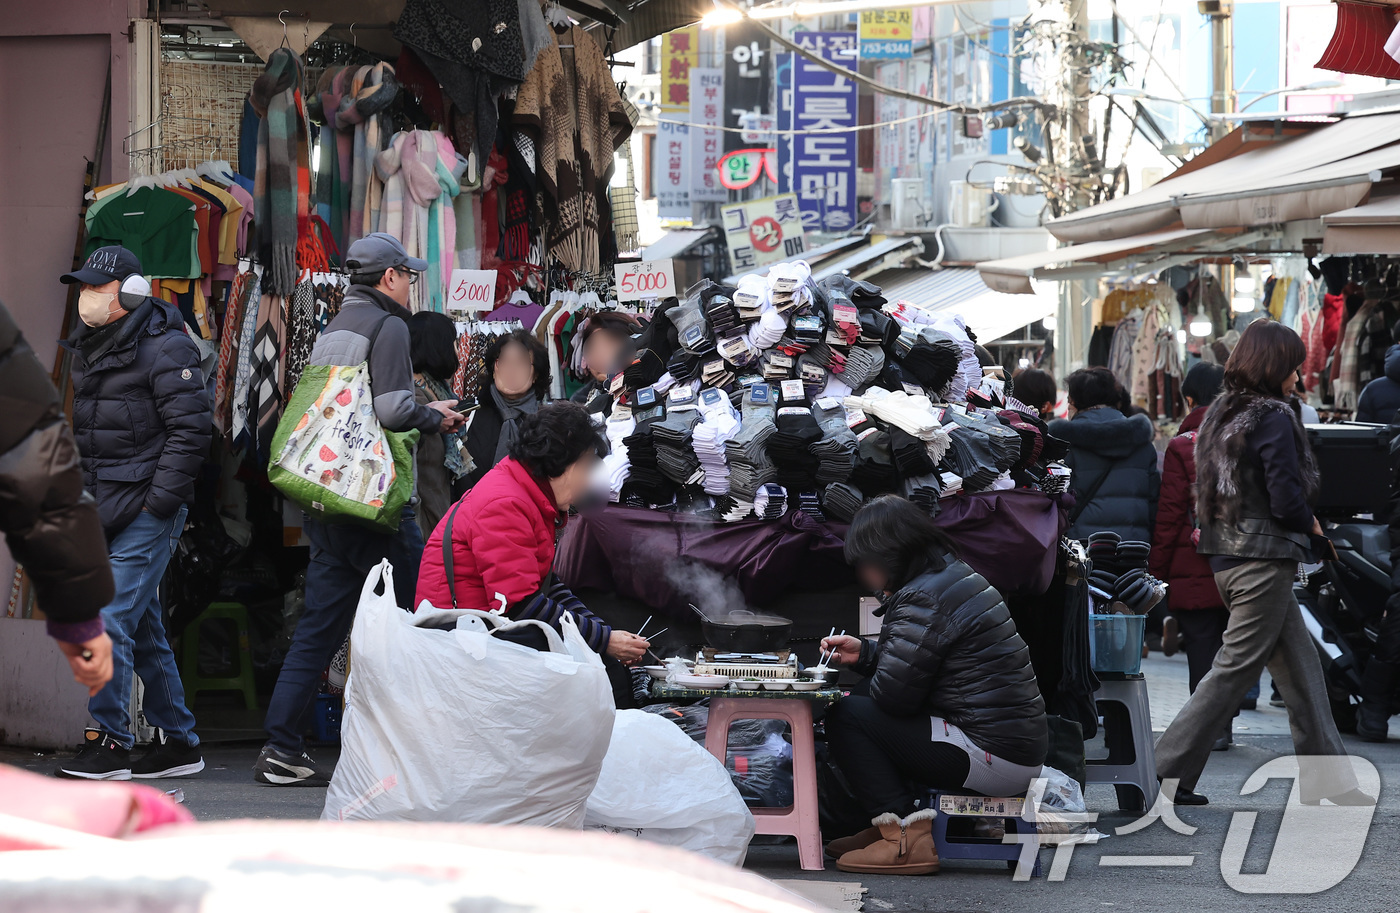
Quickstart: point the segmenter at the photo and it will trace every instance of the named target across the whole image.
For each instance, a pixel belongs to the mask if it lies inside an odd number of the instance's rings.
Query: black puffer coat
[[[1005,760],[1027,766],[1043,765],[1049,744],[1044,705],[1030,661],[1029,654],[999,593],[968,565],[950,556],[945,570],[925,573],[886,599],[880,611],[884,616],[878,643],[865,642],[856,671],[871,676],[870,694],[880,708],[895,716],[931,715],[941,717],[961,728],[979,747]]]
[[[0,528],[15,559],[23,565],[35,585],[37,600],[52,624],[75,625],[91,621],[113,597],[114,585],[106,548],[93,499],[84,491],[81,464],[73,436],[61,411],[60,396],[4,306],[0,304]]]
[[[100,345],[94,345],[94,331],[82,327],[74,339],[74,431],[83,460],[86,486],[97,500],[102,523],[110,540],[134,520],[143,508],[162,519],[172,516],[190,499],[211,438],[211,409],[201,369],[199,348],[185,335],[180,311],[162,300],[150,298],[116,324],[114,333]]]

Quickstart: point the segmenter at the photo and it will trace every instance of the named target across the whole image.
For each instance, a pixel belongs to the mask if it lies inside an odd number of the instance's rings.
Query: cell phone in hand
[[[468,399],[458,399],[455,410],[457,414],[465,418],[471,413],[478,410],[481,405],[474,399],[466,398]]]

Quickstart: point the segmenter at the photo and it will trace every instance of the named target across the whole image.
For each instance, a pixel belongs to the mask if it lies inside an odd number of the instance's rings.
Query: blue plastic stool
[[[939,811],[933,825],[933,834],[940,863],[950,859],[1005,861],[1008,868],[1017,869],[1026,841],[1035,847],[1031,877],[1042,877],[1038,828],[1035,822],[1016,815],[979,814],[974,817],[1001,817],[1008,834],[1026,835],[1014,842],[1004,842],[989,838],[948,836],[948,825],[952,816],[942,810],[944,797],[954,800],[962,796],[983,798],[970,791],[962,790],[955,794],[935,790],[930,792],[929,807]]]

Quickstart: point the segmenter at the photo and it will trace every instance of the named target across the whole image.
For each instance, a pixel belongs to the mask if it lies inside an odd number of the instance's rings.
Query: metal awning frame
[[[1276,254],[1281,251],[1257,251],[1253,245],[1281,240],[1285,234],[1280,228],[1271,227],[1228,235],[1220,234],[1206,241],[1206,249],[1140,252],[1117,259],[1101,262],[1083,262],[1063,267],[1040,267],[1029,272],[1029,277],[1042,281],[1092,280],[1107,277],[1133,278],[1157,272],[1175,265],[1186,265],[1216,258],[1231,258],[1237,255]],[[1200,239],[1189,239],[1187,246],[1195,248],[1201,244]]]

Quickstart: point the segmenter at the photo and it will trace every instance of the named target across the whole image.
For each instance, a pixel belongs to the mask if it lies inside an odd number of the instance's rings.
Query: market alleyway
[[[1245,898],[1226,885],[1218,863],[1234,811],[1259,811],[1244,872],[1265,870],[1291,782],[1276,780],[1248,798],[1238,795],[1247,777],[1269,759],[1291,751],[1284,710],[1268,706],[1269,685],[1266,678],[1259,710],[1243,712],[1236,721],[1234,749],[1213,755],[1199,789],[1212,799],[1209,807],[1179,809],[1181,820],[1200,829],[1194,837],[1178,836],[1160,822],[1129,836],[1112,836],[1095,846],[1076,847],[1065,880],[1013,883],[1001,864],[953,863],[934,878],[851,876],[831,868],[821,873],[801,873],[793,844],[762,845],[759,838],[749,852],[748,869],[770,878],[864,884],[866,889],[864,910],[873,912],[1011,910],[1021,913],[1052,911],[1126,910],[1144,913],[1234,911]],[[1392,785],[1400,781],[1400,740],[1378,746],[1347,736],[1348,749],[1374,762],[1381,775],[1383,790],[1360,864],[1342,884],[1320,895],[1272,896],[1266,904],[1269,911],[1321,913],[1368,908],[1356,899],[1381,897],[1393,890],[1395,860],[1400,857],[1400,796]],[[208,770],[196,779],[169,782],[169,788],[182,787],[187,807],[203,821],[248,818],[316,819],[320,814],[325,794],[321,789],[275,790],[253,784],[249,773],[258,749],[257,742],[208,747]],[[1150,683],[1154,728],[1162,730],[1187,697],[1185,655],[1167,659],[1156,653],[1143,664]],[[1111,788],[1091,785],[1087,798],[1090,811],[1101,813],[1097,828],[1105,834],[1136,819],[1135,815],[1117,811]],[[1102,866],[1101,856],[1194,855],[1191,867]],[[0,760],[41,771],[51,770],[54,758],[6,750]],[[1048,872],[1052,850],[1042,850],[1042,862]],[[330,762],[333,753],[323,747],[317,756]],[[1400,726],[1392,724],[1392,740],[1400,739]]]

